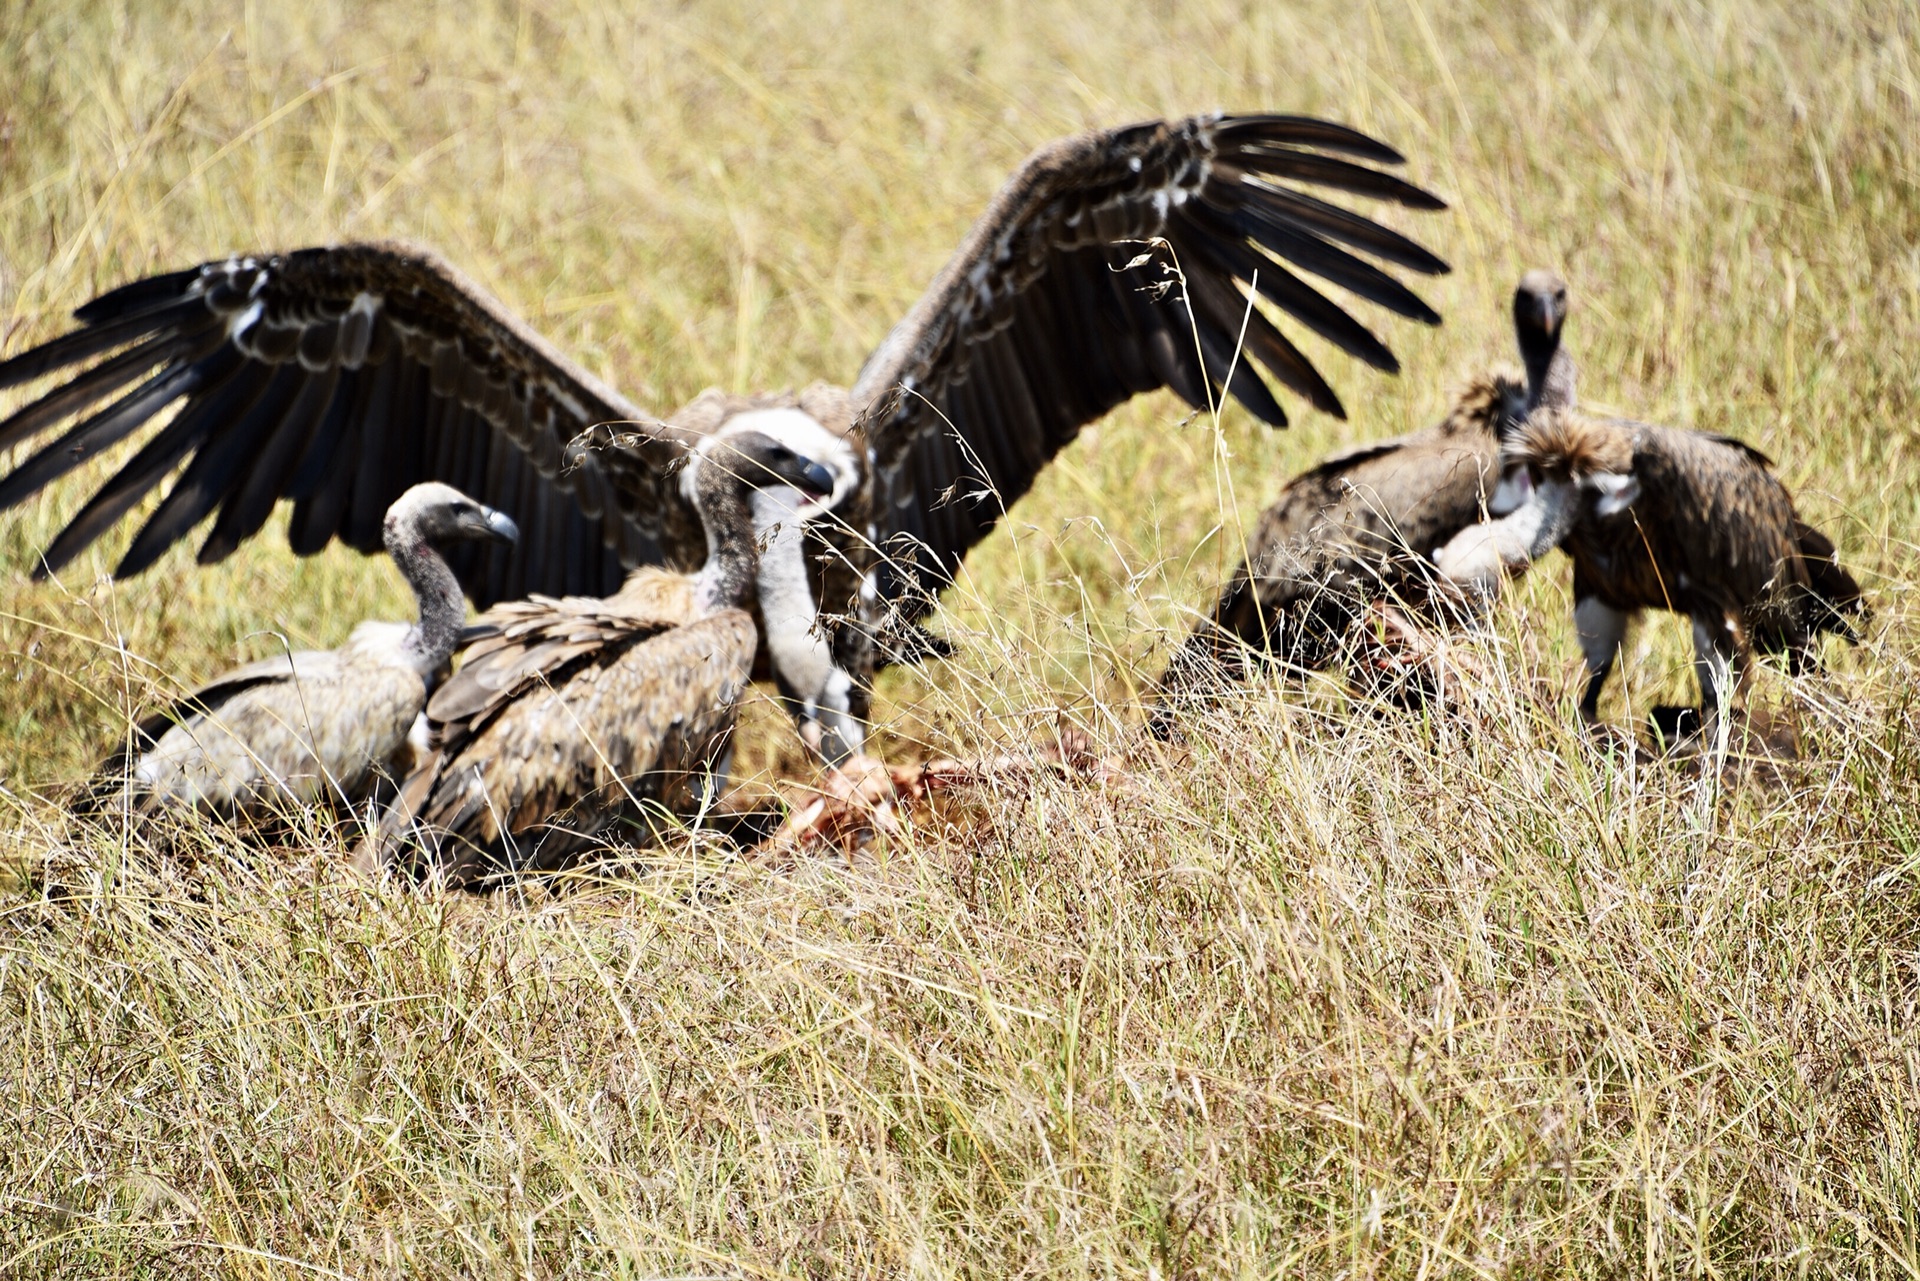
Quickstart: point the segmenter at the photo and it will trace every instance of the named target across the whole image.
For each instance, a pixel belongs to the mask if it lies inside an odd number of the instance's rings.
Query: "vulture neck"
[[[438,550],[429,543],[415,521],[403,517],[389,520],[383,533],[387,550],[414,592],[419,608],[419,622],[410,629],[400,648],[405,661],[431,683],[433,675],[449,661],[456,647],[466,616],[465,599],[457,579]]]
[[[819,657],[822,674],[831,659],[815,625],[817,612],[806,572],[804,553],[805,526],[798,512],[804,499],[797,490],[782,486],[754,492],[751,498],[753,524],[760,543],[757,590],[769,648],[786,672],[813,668],[812,658]]]
[[[1575,400],[1575,369],[1572,359],[1561,346],[1558,329],[1551,333],[1526,327],[1519,332],[1519,341],[1528,381],[1528,411],[1541,407],[1571,409]]]
[[[1518,553],[1517,565],[1531,564],[1558,546],[1571,531],[1579,514],[1580,489],[1574,481],[1561,479],[1543,479],[1535,490],[1532,498],[1500,522],[1507,528],[1506,540]]]
[[[695,578],[694,611],[697,618],[744,605],[758,569],[759,553],[752,515],[746,495],[750,486],[721,467],[709,462],[701,466],[695,482],[695,503],[705,528],[708,553],[706,562]]]

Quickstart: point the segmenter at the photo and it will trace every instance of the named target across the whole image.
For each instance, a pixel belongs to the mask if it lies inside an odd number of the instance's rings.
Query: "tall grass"
[[[106,583],[117,540],[44,586],[25,572],[101,470],[0,521],[0,750],[10,891],[0,902],[0,1275],[1906,1276],[1920,1272],[1920,773],[1912,581],[1920,338],[1920,21],[1906,5],[1300,3],[658,6],[630,14],[579,4],[158,6],[0,1],[0,351],[49,336],[99,287],[237,249],[399,234],[435,243],[590,366],[661,410],[700,390],[848,379],[1027,149],[1076,128],[1221,106],[1327,113],[1394,140],[1455,209],[1402,223],[1457,264],[1427,291],[1448,326],[1389,330],[1405,374],[1384,380],[1320,350],[1353,416],[1275,432],[1150,396],[1087,431],[975,555],[938,616],[962,655],[882,688],[888,749],[971,751],[1076,724],[1135,767],[1125,788],[1046,780],[966,798],[861,857],[741,861],[696,844],[647,854],[629,877],[560,897],[443,898],[355,880],[325,829],[268,861],[203,832],[199,864],[149,859],[138,836],[67,823],[46,793],[82,775],[161,679],[188,681],[281,645],[336,644],[358,618],[406,611],[392,568],[340,551],[296,563],[271,531],[212,570],[180,550],[136,583]],[[1823,677],[1762,676],[1755,699],[1800,725],[1800,761],[1720,772],[1593,751],[1573,726],[1564,565],[1546,566],[1501,613],[1491,724],[1318,715],[1296,689],[1259,684],[1166,755],[1139,743],[1131,701],[1237,557],[1241,532],[1287,474],[1329,448],[1434,421],[1450,381],[1508,351],[1506,292],[1537,263],[1570,277],[1584,400],[1746,438],[1767,451],[1873,592],[1874,633]],[[1624,725],[1689,691],[1682,629],[1656,622],[1637,636],[1606,714]],[[791,757],[790,731],[759,708],[754,759]]]

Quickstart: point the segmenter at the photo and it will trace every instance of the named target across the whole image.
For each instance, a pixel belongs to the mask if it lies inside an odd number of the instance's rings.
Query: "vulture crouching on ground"
[[[1297,669],[1318,670],[1334,664],[1345,652],[1368,604],[1386,599],[1414,607],[1416,615],[1433,622],[1451,603],[1434,594],[1433,551],[1463,530],[1520,502],[1521,494],[1494,481],[1501,473],[1500,446],[1538,406],[1571,407],[1575,394],[1575,366],[1561,342],[1568,305],[1567,285],[1553,272],[1535,269],[1522,276],[1511,301],[1516,340],[1526,372],[1525,387],[1506,370],[1475,379],[1459,394],[1446,420],[1422,432],[1337,453],[1289,482],[1279,499],[1261,515],[1243,561],[1213,610],[1170,661],[1149,714],[1149,729],[1162,739],[1171,733],[1170,707],[1184,697],[1205,698],[1229,681],[1244,680],[1249,657],[1272,658]]]
[[[1532,493],[1520,507],[1501,519],[1467,532],[1435,557],[1445,574],[1490,590],[1557,544],[1573,558],[1576,627],[1588,674],[1579,709],[1589,723],[1597,719],[1600,695],[1632,618],[1649,608],[1686,615],[1692,622],[1702,703],[1698,721],[1705,728],[1742,687],[1748,653],[1784,654],[1795,674],[1816,666],[1823,632],[1858,642],[1855,618],[1865,614],[1860,586],[1839,564],[1832,540],[1800,519],[1766,455],[1729,437],[1548,410],[1532,418],[1510,448],[1511,464],[1525,470]]]
[[[833,472],[766,435],[743,430],[705,441],[682,478],[705,528],[709,556],[697,576],[644,568],[631,575],[619,593],[602,599],[536,597],[495,607],[468,634],[481,637],[428,705],[431,758],[406,781],[362,862],[393,861],[412,847],[416,868],[458,886],[479,887],[520,873],[562,871],[589,850],[645,839],[654,821],[694,817],[710,804],[724,776],[738,701],[748,682],[759,639],[750,613],[762,541],[798,549],[801,521],[834,486]]]
[[[1283,314],[1369,365],[1393,373],[1398,362],[1378,338],[1288,265],[1395,314],[1433,325],[1440,317],[1380,264],[1439,274],[1447,265],[1409,238],[1314,193],[1344,192],[1417,209],[1443,209],[1441,200],[1376,166],[1402,163],[1395,150],[1345,126],[1296,116],[1211,114],[1087,133],[1042,147],[1003,187],[928,289],[869,357],[849,390],[823,384],[778,397],[704,397],[663,423],[571,361],[429,249],[360,243],[225,259],[127,284],[78,309],[81,329],[0,363],[0,391],[57,373],[62,381],[0,425],[0,450],[73,423],[0,482],[0,509],[18,503],[79,463],[150,427],[142,446],[47,549],[37,572],[57,571],[185,464],[115,571],[136,574],[211,516],[199,560],[216,562],[261,528],[279,499],[293,501],[289,540],[304,555],[337,538],[365,551],[377,547],[379,514],[404,487],[429,478],[453,484],[512,514],[526,534],[514,551],[469,549],[450,563],[480,608],[538,593],[606,596],[640,565],[697,568],[707,543],[696,509],[673,478],[697,443],[741,414],[772,415],[754,428],[774,437],[802,418],[845,439],[856,473],[834,520],[812,526],[808,607],[762,629],[767,656],[806,733],[831,760],[860,748],[872,673],[887,660],[937,648],[916,627],[969,551],[1082,427],[1137,394],[1165,386],[1202,409],[1229,393],[1269,424],[1287,421],[1262,371],[1327,414],[1344,414],[1332,388],[1268,315]],[[792,643],[802,667],[788,667],[775,640],[805,620],[831,650],[823,669],[816,646]],[[837,725],[803,724],[825,710]]]
[[[1428,553],[1484,517],[1499,475],[1501,438],[1517,428],[1525,416],[1526,389],[1515,371],[1476,378],[1459,394],[1445,421],[1422,432],[1335,455],[1289,482],[1279,499],[1263,513],[1248,543],[1248,554],[1213,608],[1170,661],[1149,714],[1149,729],[1163,739],[1173,732],[1172,716],[1180,702],[1212,698],[1229,682],[1247,679],[1250,659],[1306,670],[1321,670],[1339,660],[1369,603],[1389,598],[1427,615],[1442,607]]]
[[[87,807],[149,813],[165,807],[190,807],[224,816],[264,818],[291,805],[326,803],[351,808],[390,778],[438,674],[444,670],[460,639],[467,604],[439,548],[459,541],[511,544],[518,535],[514,521],[441,483],[413,485],[392,504],[382,523],[384,544],[418,599],[417,623],[362,622],[343,646],[333,650],[284,653],[231,671],[133,727],[131,745],[102,766]]]

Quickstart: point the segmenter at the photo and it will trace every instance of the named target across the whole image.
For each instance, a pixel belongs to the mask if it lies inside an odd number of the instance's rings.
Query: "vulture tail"
[[[1832,632],[1855,644],[1861,639],[1857,623],[1864,623],[1870,617],[1859,582],[1839,563],[1836,547],[1829,537],[1796,517],[1795,536],[1801,558],[1806,567],[1811,589],[1805,603],[1805,617],[1810,632]]]

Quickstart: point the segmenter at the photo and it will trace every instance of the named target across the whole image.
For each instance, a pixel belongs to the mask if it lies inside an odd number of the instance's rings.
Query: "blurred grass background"
[[[1424,290],[1446,327],[1381,326],[1405,372],[1385,380],[1314,347],[1352,414],[1272,434],[1229,407],[1217,424],[1150,396],[1087,431],[974,557],[936,622],[964,643],[958,660],[888,681],[880,715],[895,736],[957,747],[1072,717],[1119,751],[1131,696],[1237,558],[1239,534],[1289,474],[1331,448],[1436,420],[1451,382],[1512,349],[1505,303],[1522,269],[1556,266],[1574,290],[1569,334],[1587,403],[1738,436],[1766,450],[1869,587],[1879,614],[1870,645],[1799,688],[1765,675],[1758,696],[1809,718],[1808,767],[1783,791],[1593,764],[1563,727],[1517,715],[1479,744],[1391,724],[1303,738],[1269,690],[1128,803],[1060,790],[993,801],[989,838],[911,841],[875,867],[789,869],[741,883],[672,859],[641,885],[534,911],[360,889],[315,865],[194,897],[81,840],[109,875],[78,915],[19,900],[0,921],[0,1273],[277,1273],[294,1257],[329,1275],[661,1275],[1912,1275],[1919,1265],[1913,695],[1916,362],[1920,362],[1920,17],[1908,4],[1405,3],[592,4],[0,4],[0,352],[60,333],[72,306],[124,279],[242,250],[399,235],[433,243],[586,365],[661,412],[701,390],[848,381],[1015,164],[1041,142],[1079,129],[1218,107],[1322,113],[1383,136],[1454,209],[1398,222],[1456,265]],[[391,566],[340,552],[296,563],[277,522],[222,567],[199,571],[182,549],[135,583],[102,581],[136,523],[44,587],[26,569],[103,473],[97,467],[0,521],[0,769],[15,844],[69,841],[35,791],[89,768],[159,668],[189,681],[273,647],[336,644],[359,618],[407,612]],[[1558,557],[1504,616],[1520,669],[1569,691],[1575,664]],[[1609,715],[1691,695],[1681,627],[1643,628]]]

